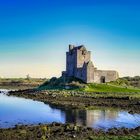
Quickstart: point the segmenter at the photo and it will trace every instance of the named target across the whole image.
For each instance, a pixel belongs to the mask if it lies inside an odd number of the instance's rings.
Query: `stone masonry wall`
[[[77,68],[79,68],[83,67],[84,63],[86,63],[90,61],[91,52],[90,52],[83,48],[84,49],[81,49],[77,50]]]
[[[94,73],[94,82],[97,83],[102,83],[102,78],[104,77],[105,78],[105,82],[115,81],[115,80],[119,78],[118,72],[109,70],[96,70]]]
[[[76,64],[76,59],[77,57],[75,52],[73,51],[69,52],[67,52],[66,55],[66,70],[68,75],[66,76],[74,76]]]
[[[86,78],[87,76],[86,80],[86,83],[93,83],[94,81],[94,67],[92,61],[90,61],[87,63],[87,67],[86,70],[87,68],[87,73]]]

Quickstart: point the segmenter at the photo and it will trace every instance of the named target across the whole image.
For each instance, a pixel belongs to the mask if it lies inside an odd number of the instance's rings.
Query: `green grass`
[[[126,87],[117,85],[113,85],[109,83],[103,84],[97,84],[93,83],[95,84],[86,84],[84,88],[79,88],[75,89],[67,90],[63,88],[56,88],[56,86],[54,86],[54,89],[49,88],[46,86],[44,86],[40,88],[37,89],[42,90],[46,90],[44,89],[50,90],[59,91],[58,93],[60,92],[61,94],[61,91],[65,92],[66,97],[67,96],[70,96],[69,92],[77,92],[75,93],[79,96],[83,96],[85,95],[84,93],[86,92],[86,96],[98,98],[109,98],[107,97],[116,98],[123,98],[136,99],[140,99],[140,90],[139,88],[129,87],[128,86]]]
[[[82,89],[83,91],[90,92],[119,92],[121,93],[124,92],[122,93],[126,92],[124,93],[132,92],[130,93],[135,92],[140,92],[140,89],[138,88],[127,87],[126,85],[126,87],[113,85],[109,84],[89,84],[87,85],[86,86],[86,87]]]
[[[100,98],[100,97],[103,98],[109,98],[107,97],[116,98],[123,98],[136,99],[140,99],[140,89],[136,88],[128,88],[128,87],[126,88],[121,86],[117,86],[108,84],[89,84],[85,87],[86,88],[78,89],[83,92],[87,92],[86,95],[91,97]]]

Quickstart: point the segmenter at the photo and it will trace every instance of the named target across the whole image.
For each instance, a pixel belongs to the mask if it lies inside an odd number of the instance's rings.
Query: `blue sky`
[[[129,76],[140,75],[140,35],[140,4],[139,0],[68,0],[6,0],[0,0],[0,76],[3,77],[25,77],[28,73],[33,77],[43,77],[60,76],[61,71],[65,69],[65,53],[68,48],[68,44],[80,45],[83,44],[87,47],[87,49],[92,51],[92,59],[96,67],[100,69],[116,69],[120,74],[120,76],[124,76],[131,75]]]

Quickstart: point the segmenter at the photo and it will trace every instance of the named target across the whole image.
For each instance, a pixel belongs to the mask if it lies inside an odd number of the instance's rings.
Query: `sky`
[[[53,76],[61,76],[61,71],[65,70],[66,59],[65,53],[68,49],[68,44],[79,45],[85,45],[88,50],[92,51],[92,59],[95,66],[99,69],[108,70],[118,70],[120,77],[125,76],[131,76],[140,75],[140,4],[140,0],[11,0],[0,0],[0,77],[24,77],[28,74],[32,77],[41,77],[49,78]]]

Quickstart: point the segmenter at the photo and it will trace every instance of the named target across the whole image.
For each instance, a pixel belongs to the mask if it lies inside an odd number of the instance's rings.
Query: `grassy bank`
[[[118,93],[116,92],[121,93],[129,93],[132,92],[130,93],[134,92],[133,93],[137,92],[135,93],[139,92],[140,94],[140,89],[138,88],[137,88],[126,86],[115,85],[110,83],[102,84],[97,84],[93,83],[95,84],[88,84],[83,88],[79,89],[82,91],[91,92],[109,92],[107,93],[114,92]]]
[[[88,84],[83,83],[82,81],[73,77],[68,77],[64,78],[64,77],[57,78],[53,77],[48,81],[45,82],[41,85],[40,85],[38,89],[41,90],[57,90],[71,90],[87,92],[96,92],[117,93],[140,93],[140,88],[138,87],[132,86],[132,84],[131,82],[123,78],[120,78],[115,81],[107,83],[101,84],[94,83]]]

